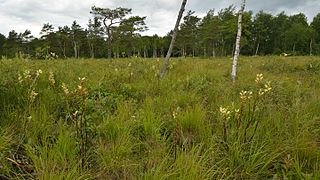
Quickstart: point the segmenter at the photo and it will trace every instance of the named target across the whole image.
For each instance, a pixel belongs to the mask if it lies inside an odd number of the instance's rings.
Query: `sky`
[[[146,23],[149,29],[147,32],[144,32],[145,35],[154,35],[152,34],[164,35],[172,29],[173,29],[180,6],[182,0],[0,0],[0,33],[7,36],[8,32],[13,29],[18,32],[22,32],[27,29],[31,30],[32,34],[37,37],[44,23],[50,23],[56,27],[66,25],[70,26],[75,19],[83,28],[87,26],[88,19],[93,17],[90,13],[91,6],[110,8],[123,7],[132,8],[134,15],[147,16]],[[302,12],[306,14],[310,23],[316,14],[320,13],[320,0],[247,0],[247,5],[246,10],[251,10],[255,13],[261,10],[274,14],[284,11],[289,15]],[[195,11],[196,15],[203,16],[211,9],[215,9],[217,11],[230,5],[235,5],[239,10],[240,0],[189,0],[186,9]]]

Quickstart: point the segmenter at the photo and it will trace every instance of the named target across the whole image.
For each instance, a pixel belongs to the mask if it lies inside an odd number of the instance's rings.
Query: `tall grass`
[[[169,72],[163,80],[159,80],[158,73],[162,62],[152,59],[88,60],[64,60],[42,61],[7,60],[0,63],[0,147],[0,178],[7,179],[157,179],[320,179],[320,91],[320,59],[316,57],[265,57],[251,58],[243,57],[240,63],[238,81],[233,85],[230,76],[231,61],[227,59],[174,59],[171,63]],[[267,80],[271,81],[269,90],[265,92],[266,87]],[[262,72],[264,78],[255,77]]]

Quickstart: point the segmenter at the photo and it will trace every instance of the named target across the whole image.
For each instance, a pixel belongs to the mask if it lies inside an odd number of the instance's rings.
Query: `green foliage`
[[[89,19],[87,27],[81,27],[75,20],[71,25],[67,25],[56,28],[50,23],[43,24],[40,34],[40,38],[32,37],[30,29],[20,33],[14,30],[10,31],[7,37],[0,35],[0,57],[12,59],[47,59],[52,60],[52,53],[61,58],[113,58],[150,57],[154,58],[163,57],[168,49],[173,31],[169,30],[165,36],[154,35],[150,36],[143,36],[141,33],[148,30],[146,22],[147,17],[139,16],[131,16],[132,9],[119,7],[114,9],[93,6],[90,13],[94,16]],[[275,15],[261,11],[254,15],[252,11],[248,11],[243,14],[241,46],[241,55],[280,55],[286,53],[292,55],[320,55],[320,14],[315,16],[311,23],[308,23],[306,15],[302,13],[288,15],[283,12]],[[238,15],[236,7],[232,5],[217,11],[213,10],[209,10],[203,17],[198,16],[195,11],[189,10],[185,15],[178,31],[177,40],[172,56],[177,57],[226,57],[234,54]]]
[[[167,77],[160,81],[157,76],[162,62],[138,58],[109,61],[90,60],[14,61],[4,60],[0,65],[0,99],[0,178],[20,179],[197,179],[316,179],[320,177],[319,124],[319,76],[320,66],[318,57],[244,57],[239,68],[239,81],[234,85],[229,78],[230,63],[227,58],[212,60],[196,59],[172,59]]]

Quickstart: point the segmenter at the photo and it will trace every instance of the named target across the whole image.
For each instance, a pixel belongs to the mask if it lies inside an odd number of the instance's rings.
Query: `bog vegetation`
[[[49,179],[270,179],[320,179],[320,112],[320,62],[318,57],[253,57],[242,58],[239,66],[238,81],[234,84],[230,78],[231,63],[229,59],[219,58],[214,60],[204,59],[175,59],[170,62],[169,73],[160,82],[158,76],[161,63],[156,59],[144,59],[138,58],[107,61],[91,60],[54,60],[50,61],[6,60],[0,62],[0,179],[22,178]]]

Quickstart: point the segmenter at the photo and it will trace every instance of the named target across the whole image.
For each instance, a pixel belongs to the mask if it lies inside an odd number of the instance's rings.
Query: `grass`
[[[157,78],[162,62],[154,59],[82,60],[27,61],[21,60],[7,60],[0,63],[0,151],[0,179],[162,179],[320,179],[320,59],[316,57],[242,57],[240,61],[237,82],[233,84],[230,76],[231,62],[228,58],[210,60],[206,59],[175,59],[171,61],[170,70],[162,81]],[[271,81],[271,90],[260,96],[259,91],[264,90],[267,80]],[[264,74],[264,79],[256,83],[256,74]]]

